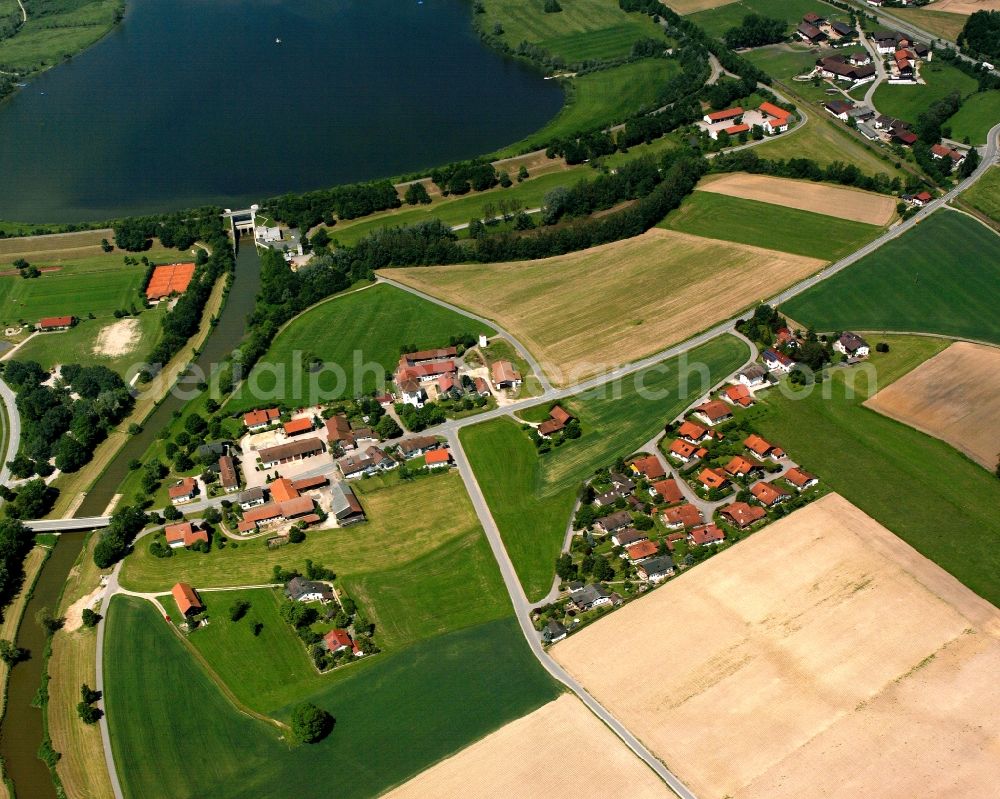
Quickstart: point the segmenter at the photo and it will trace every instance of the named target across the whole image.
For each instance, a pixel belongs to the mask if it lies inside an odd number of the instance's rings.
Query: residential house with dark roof
[[[870,352],[869,344],[861,336],[849,331],[844,331],[833,345],[833,349],[852,358],[863,358],[868,356]]]
[[[567,628],[561,623],[555,619],[550,619],[543,628],[542,632],[543,642],[550,644],[556,643],[566,638],[568,634]]]
[[[648,540],[648,536],[646,533],[639,531],[632,527],[629,527],[615,533],[612,537],[612,541],[615,546],[619,546],[626,547],[639,542]]]
[[[601,532],[605,534],[614,534],[632,525],[632,517],[627,511],[621,510],[597,519],[593,525]]]
[[[331,512],[338,521],[339,526],[343,527],[360,522],[365,521],[366,517],[363,509],[352,489],[341,481],[336,481],[331,484]]]
[[[271,447],[261,449],[258,453],[263,468],[268,469],[278,465],[321,454],[324,450],[324,444],[320,439],[313,437],[301,438]]]
[[[637,565],[637,572],[640,579],[650,582],[655,584],[673,575],[675,568],[672,559],[668,556],[657,556],[643,561]]]
[[[324,601],[331,601],[335,598],[331,587],[325,583],[317,581],[311,581],[297,575],[287,582],[285,588],[285,594],[290,600],[303,602]]]
[[[586,611],[594,608],[612,604],[610,597],[607,591],[600,586],[591,584],[571,591],[569,595],[570,602],[581,611]]]

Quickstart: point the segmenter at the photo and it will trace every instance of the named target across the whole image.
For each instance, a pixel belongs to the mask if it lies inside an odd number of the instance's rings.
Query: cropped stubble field
[[[295,796],[307,799],[329,796],[332,785],[340,798],[367,797],[379,794],[515,719],[554,699],[558,690],[534,659],[513,619],[498,620],[420,642],[395,655],[380,655],[344,670],[346,674],[309,698],[335,716],[337,723],[331,735],[320,744],[293,746],[279,738],[276,728],[238,713],[148,602],[133,597],[115,597],[109,613],[106,654],[106,704],[114,753],[125,796],[129,799],[166,799],[179,796],[209,796],[220,799],[254,796]],[[290,707],[279,709],[279,717],[287,718]]]
[[[550,799],[554,796],[616,796],[626,792],[630,799],[673,798],[667,786],[574,696],[565,693],[560,698],[517,720],[424,772],[387,795],[387,799],[459,798],[469,796],[470,785],[476,785],[480,795],[516,796],[520,799]],[[565,757],[567,741],[572,741],[573,768],[552,768]]]
[[[463,265],[385,270],[387,276],[497,321],[531,350],[555,383],[567,385],[608,368],[654,354],[738,312],[757,301],[821,269],[822,260],[654,228],[643,235],[575,253],[538,260],[488,265]]]
[[[947,442],[992,472],[1000,460],[1000,350],[996,347],[957,342],[876,394],[865,403],[867,407]]]
[[[464,428],[459,436],[521,582],[530,599],[541,599],[551,587],[555,563],[580,484],[598,467],[610,465],[616,457],[632,454],[710,386],[741,366],[750,353],[740,340],[727,336],[716,339],[688,353],[685,359],[673,359],[603,388],[561,401],[565,408],[580,419],[583,435],[541,456],[520,427],[509,419],[500,419]],[[701,365],[708,378],[704,383],[694,375],[686,382],[683,377],[685,364]]]
[[[1000,689],[994,677],[1000,665],[1000,613],[838,495],[830,495],[777,522],[656,591],[555,646],[552,654],[606,707],[673,769],[698,795],[751,797],[974,796],[989,794],[999,775],[995,753],[1000,745],[1000,718],[984,710],[1000,703]]]
[[[451,336],[493,334],[492,328],[397,288],[386,285],[374,285],[316,305],[301,314],[279,332],[268,351],[228,402],[227,409],[233,412],[260,406],[261,402],[309,403],[318,401],[321,397],[309,397],[314,382],[325,399],[369,392],[378,387],[382,378],[396,368],[402,346],[412,345],[418,348],[444,347]],[[312,357],[342,367],[346,381],[340,385],[334,373],[314,374],[308,369]]]
[[[792,393],[772,392],[746,414],[769,441],[777,442],[798,461],[807,464],[832,488],[991,603],[1000,605],[1000,552],[995,545],[1000,536],[1000,520],[994,510],[1000,506],[1000,480],[948,444],[863,406],[866,400],[948,346],[948,341],[924,336],[880,336],[875,340],[889,343],[890,353],[873,353],[866,366],[834,370],[821,386]]]
[[[661,223],[660,227],[706,237],[720,239],[832,261],[845,256],[881,233],[881,227],[768,203],[697,190]]]
[[[852,329],[936,333],[1000,343],[1000,320],[995,309],[1000,306],[1000,237],[986,226],[964,214],[942,210],[868,256],[782,305],[782,310],[798,322],[819,330]]]

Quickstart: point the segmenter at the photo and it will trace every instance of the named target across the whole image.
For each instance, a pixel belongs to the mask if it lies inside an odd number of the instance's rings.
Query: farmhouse
[[[430,450],[437,448],[441,444],[435,436],[418,436],[405,439],[399,443],[397,448],[400,455],[407,459],[419,456]]]
[[[594,608],[611,604],[611,597],[600,585],[588,585],[571,591],[569,595],[570,602],[581,611],[586,611]]]
[[[821,25],[825,23],[825,18],[813,12],[808,12],[802,16],[802,22],[817,26]]]
[[[960,166],[965,160],[965,154],[958,150],[941,144],[934,144],[931,148],[931,155],[933,159],[938,160],[947,159],[956,167]]]
[[[597,529],[605,534],[613,534],[623,530],[632,524],[632,519],[630,515],[627,511],[621,510],[597,519],[594,524]]]
[[[72,316],[61,316],[57,317],[48,317],[40,319],[36,326],[37,331],[50,332],[64,330],[68,329],[74,325],[76,321],[76,317]]]
[[[446,468],[451,465],[452,459],[450,450],[446,448],[442,448],[432,450],[426,453],[425,458],[425,464],[428,469]]]
[[[699,546],[704,546],[721,543],[725,537],[724,531],[715,524],[707,524],[702,526],[691,529],[688,534],[687,538],[690,543]]]
[[[639,542],[626,547],[626,556],[630,562],[634,564],[638,562],[654,556],[658,553],[658,547],[656,543],[651,541],[645,541]]]
[[[263,468],[267,469],[277,465],[294,461],[320,454],[324,451],[324,446],[321,440],[313,437],[296,440],[260,450],[258,454]]]
[[[799,492],[806,490],[818,484],[819,480],[816,476],[797,467],[793,467],[786,472],[784,476],[787,481]]]
[[[168,491],[168,495],[172,504],[176,505],[188,502],[198,495],[198,484],[194,477],[186,477],[169,487]]]
[[[182,294],[188,287],[194,274],[195,266],[193,262],[169,264],[155,267],[146,288],[147,301],[154,303],[173,294]]]
[[[283,520],[289,520],[306,516],[313,513],[315,508],[312,498],[299,496],[288,500],[277,502],[272,501],[262,505],[256,506],[244,512],[243,520],[247,525],[247,529],[251,529],[250,524],[257,528],[277,523]]]
[[[796,32],[800,39],[809,43],[814,44],[826,39],[827,37],[819,28],[812,24],[805,22],[801,22],[797,28]]]
[[[637,474],[644,476],[648,480],[653,481],[661,479],[666,476],[666,472],[659,458],[655,455],[650,455],[635,459],[629,464],[631,469]]]
[[[744,502],[735,502],[721,508],[719,512],[725,519],[739,528],[743,529],[766,517],[766,511],[762,508],[756,506],[752,506]]]
[[[770,102],[763,102],[759,107],[759,112],[764,118],[763,125],[765,132],[773,135],[787,130],[789,126],[790,113],[784,109]]]
[[[903,145],[912,147],[918,141],[918,137],[913,133],[902,128],[893,128],[891,138]]]
[[[497,389],[511,389],[516,388],[521,385],[522,377],[520,373],[516,370],[511,362],[506,360],[497,360],[491,366],[491,376],[493,385]]]
[[[564,429],[569,421],[573,419],[572,415],[567,412],[561,406],[557,405],[550,410],[549,414],[550,418],[544,421],[538,426],[537,431],[539,435],[546,438]]]
[[[240,493],[237,498],[237,502],[244,511],[252,507],[262,505],[266,501],[263,488],[259,487],[252,487]]]
[[[694,410],[694,415],[708,424],[713,426],[732,418],[733,414],[729,406],[725,403],[719,400],[711,400],[698,406]]]
[[[323,639],[326,646],[330,652],[335,654],[345,650],[350,649],[355,657],[363,656],[364,653],[360,650],[347,631],[339,628],[331,630],[324,635]]]
[[[740,383],[750,388],[755,388],[763,385],[767,383],[767,371],[759,364],[754,363],[749,365],[738,373],[737,378]]]
[[[650,493],[654,498],[659,497],[660,501],[669,504],[677,503],[683,500],[683,495],[676,480],[671,478],[655,482],[649,489]]]
[[[753,497],[766,507],[773,507],[788,498],[789,492],[776,484],[760,481],[752,486],[750,490]]]
[[[271,408],[267,409],[255,410],[244,414],[243,418],[244,424],[250,432],[254,432],[262,430],[268,427],[279,419],[280,413],[278,408]]]
[[[697,507],[689,503],[685,503],[680,505],[666,509],[663,513],[661,517],[665,526],[671,529],[686,528],[698,525],[703,521],[701,512]]]
[[[869,62],[863,65],[857,65],[841,54],[820,58],[817,62],[817,71],[822,77],[846,81],[858,85],[872,81],[876,78],[876,66]]]
[[[292,420],[283,424],[283,429],[286,436],[291,437],[314,430],[313,420],[307,417]]]
[[[412,377],[407,377],[401,378],[398,374],[396,380],[403,402],[411,405],[417,408],[422,408],[427,399],[427,394],[416,378]]]
[[[741,383],[728,386],[724,391],[722,395],[727,402],[742,407],[751,407],[754,403],[754,398],[747,387]]]
[[[781,352],[773,349],[768,349],[763,352],[762,358],[766,367],[772,372],[787,374],[793,369],[796,363],[793,359]]]
[[[285,585],[285,594],[290,600],[303,602],[324,601],[330,601],[334,599],[333,591],[327,584],[320,582],[307,580],[297,575]]]
[[[852,358],[863,358],[868,356],[870,352],[869,345],[863,338],[852,332],[847,331],[843,333],[833,345],[833,349]]]
[[[198,542],[203,542],[208,543],[209,539],[208,533],[204,530],[196,529],[191,522],[184,522],[166,526],[164,530],[166,541],[169,547],[173,549],[189,547]]]
[[[740,107],[735,107],[728,109],[714,112],[704,115],[703,119],[706,124],[713,124],[723,122],[729,122],[736,125],[742,118],[744,113],[744,109]]]
[[[181,614],[185,617],[199,613],[204,610],[204,606],[194,588],[190,584],[179,582],[174,585],[171,591],[173,597]]]
[[[223,455],[218,462],[219,477],[220,483],[226,493],[230,493],[239,489],[239,482],[234,462],[232,457],[228,455]]]
[[[834,100],[824,104],[825,110],[833,116],[845,122],[848,120],[850,111],[854,106],[854,102],[847,100]]]
[[[666,556],[655,557],[650,558],[637,565],[637,572],[640,579],[654,583],[658,583],[670,576],[674,573],[674,565],[672,559]]]
[[[342,527],[367,520],[364,511],[352,489],[339,480],[331,484],[331,513],[337,519],[338,525]]]
[[[457,357],[458,353],[457,348],[453,346],[448,347],[418,351],[404,354],[401,358],[401,362],[405,362],[406,366],[412,366],[429,361],[453,358]]]

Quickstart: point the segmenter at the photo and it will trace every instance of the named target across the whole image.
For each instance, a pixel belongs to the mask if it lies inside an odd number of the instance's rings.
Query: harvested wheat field
[[[119,357],[135,350],[141,339],[140,319],[132,318],[117,321],[102,328],[98,335],[93,348],[93,354],[108,357]]]
[[[970,15],[978,11],[1000,11],[1000,0],[938,0],[924,8],[927,10],[952,13],[962,15]]]
[[[554,796],[595,796],[639,799],[675,796],[661,780],[573,695],[566,694],[530,714],[511,723],[412,779],[387,795],[392,799],[419,799],[423,797],[476,797],[515,796],[521,799],[549,799]],[[566,760],[568,751],[572,753],[571,766]]]
[[[823,260],[655,228],[637,237],[547,259],[486,265],[479,264],[382,270],[380,274],[496,321],[514,335],[535,355],[554,383],[566,386],[599,372],[653,354],[735,314],[822,268]]]
[[[945,441],[991,471],[1000,459],[1000,348],[963,342],[957,342],[880,391],[864,403],[867,407]]]
[[[40,259],[48,261],[78,258],[103,254],[101,245],[102,239],[114,240],[113,229],[101,229],[90,231],[0,239],[0,263],[10,263],[20,258],[33,262]]]
[[[730,173],[719,176],[711,176],[699,183],[698,190],[711,192],[783,206],[871,224],[882,225],[888,224],[894,216],[897,202],[895,198],[885,195],[823,183],[743,173]]]
[[[652,593],[553,647],[553,655],[699,796],[765,799],[813,797],[975,797],[993,795],[1000,778],[1000,638],[1000,612],[837,494],[829,495],[773,524]]]
[[[715,8],[733,3],[736,0],[668,0],[667,6],[680,15],[686,15]]]

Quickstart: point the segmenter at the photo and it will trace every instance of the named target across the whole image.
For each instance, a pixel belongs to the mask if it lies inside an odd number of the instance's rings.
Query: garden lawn
[[[1000,121],[1000,91],[995,90],[983,92],[976,92],[967,98],[957,113],[952,116],[944,125],[951,127],[951,138],[958,141],[968,140],[971,144],[982,144],[986,142],[988,131]]]
[[[781,445],[796,461],[808,464],[821,480],[991,603],[1000,605],[1000,552],[996,545],[1000,532],[996,508],[1000,506],[1000,480],[947,444],[870,410],[861,404],[877,390],[861,374],[852,399],[845,398],[845,381],[859,369],[835,369],[830,380],[822,386],[831,397],[825,400],[818,390],[804,398],[792,398],[771,390],[764,401],[747,413],[763,436]],[[946,347],[949,342],[921,337],[891,336],[879,338],[891,344],[889,354],[874,353],[871,360],[881,389]]]
[[[545,174],[513,185],[506,189],[500,188],[485,192],[476,192],[461,196],[449,196],[426,205],[408,206],[382,214],[372,215],[355,221],[339,222],[329,230],[330,237],[343,245],[353,245],[372,232],[387,227],[412,225],[433,219],[439,220],[450,226],[469,223],[471,219],[484,219],[486,206],[492,205],[494,214],[499,213],[498,203],[516,201],[526,210],[541,207],[546,194],[555,187],[573,185],[577,180],[594,176],[592,170],[585,164],[561,171]],[[516,173],[511,175],[512,179],[516,178]]]
[[[942,210],[868,256],[782,305],[782,310],[795,321],[822,331],[850,329],[933,333],[963,337],[1000,344],[1000,317],[995,313],[1000,304],[1000,237],[986,226],[964,214]]]
[[[295,746],[279,739],[276,729],[236,712],[149,603],[132,597],[115,597],[110,608],[107,634],[105,699],[115,757],[125,796],[131,799],[163,799],[180,796],[209,796],[219,799],[253,796],[295,796],[309,799],[328,796],[334,784],[339,798],[375,796],[516,718],[555,698],[559,690],[531,656],[515,621],[507,618],[428,640],[393,656],[380,655],[344,670],[345,676],[310,698],[335,716],[337,724],[328,738],[318,744]],[[285,719],[292,708],[281,708],[277,714]]]
[[[995,221],[1000,223],[1000,167],[994,166],[987,171],[975,184],[961,195],[961,199]]]
[[[288,406],[303,406],[342,397],[367,393],[383,386],[385,377],[396,368],[402,347],[411,345],[419,349],[446,346],[450,337],[466,334],[494,334],[493,330],[485,325],[399,289],[385,285],[376,285],[317,304],[299,315],[279,332],[268,351],[253,369],[248,379],[226,404],[233,413],[260,406],[263,402],[280,402]],[[330,369],[311,374],[307,367],[313,358],[321,359]]]
[[[527,596],[533,601],[543,598],[552,585],[555,564],[581,483],[599,467],[611,465],[616,458],[631,455],[708,388],[744,363],[749,354],[743,342],[725,335],[688,353],[686,363],[705,365],[710,376],[706,383],[694,378],[685,386],[679,375],[680,359],[675,359],[621,380],[618,384],[564,400],[561,404],[581,421],[583,435],[541,456],[519,425],[505,418],[462,429],[461,441]]]
[[[879,234],[882,229],[877,226],[762,202],[702,191],[694,191],[680,207],[666,217],[658,227],[833,261],[853,251]]]
[[[503,40],[514,49],[523,41],[537,45],[570,63],[593,59],[608,59],[629,55],[634,42],[642,38],[656,37],[663,38],[663,32],[646,16],[639,13],[627,13],[621,10],[616,0],[574,0],[561,4],[563,11],[556,13],[544,13],[542,0],[488,0],[485,13],[474,17],[482,30],[491,31],[498,21],[503,27]],[[664,37],[665,48],[669,44]]]
[[[882,84],[875,91],[873,102],[880,114],[896,117],[915,123],[920,113],[926,110],[929,105],[956,90],[964,97],[977,90],[977,81],[955,67],[941,60],[935,60],[921,65],[920,74],[927,84],[921,85],[896,85]]]
[[[784,19],[788,24],[788,30],[790,34],[801,20],[803,15],[811,11],[819,13],[828,19],[848,21],[849,14],[826,4],[815,0],[740,0],[736,2],[688,15],[686,18],[700,27],[711,35],[721,38],[726,31],[741,24],[744,17],[750,14],[756,14],[776,19]]]
[[[560,113],[544,127],[524,140],[508,147],[503,154],[509,154],[537,148],[553,140],[621,122],[642,111],[655,109],[663,84],[680,69],[674,61],[661,58],[651,58],[563,80],[567,95],[567,101]]]

